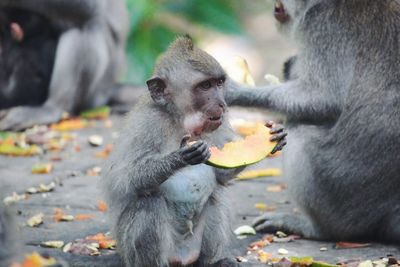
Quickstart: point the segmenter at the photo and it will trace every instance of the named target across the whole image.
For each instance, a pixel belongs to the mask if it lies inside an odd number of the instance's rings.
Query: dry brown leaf
[[[75,217],[75,221],[83,221],[91,219],[95,217],[94,215],[90,214],[80,214],[73,216]]]
[[[99,233],[93,236],[89,236],[84,239],[89,240],[97,242],[99,244],[99,248],[102,249],[115,249],[116,245],[116,241],[111,238],[103,233]]]
[[[18,263],[14,263],[9,267],[44,267],[56,265],[57,263],[55,259],[50,257],[49,258],[43,257],[39,254],[36,252],[33,253],[25,256],[25,260],[20,264]]]
[[[370,243],[361,243],[343,242],[337,242],[335,246],[336,249],[349,249],[358,248],[362,248],[370,246]]]
[[[97,205],[98,209],[100,212],[104,212],[107,211],[107,206],[105,202],[100,200]]]
[[[113,149],[113,145],[111,144],[107,144],[105,148],[101,151],[96,153],[95,156],[98,158],[107,158]]]
[[[47,174],[51,172],[53,168],[53,165],[50,163],[39,163],[34,165],[33,165],[31,170],[32,174]]]
[[[288,187],[287,186],[286,184],[280,184],[278,185],[268,186],[266,190],[269,192],[274,192],[276,193],[281,192]]]

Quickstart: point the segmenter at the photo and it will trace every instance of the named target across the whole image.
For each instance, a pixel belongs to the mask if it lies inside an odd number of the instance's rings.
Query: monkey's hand
[[[274,149],[272,150],[271,154],[273,154],[277,152],[277,151],[281,151],[283,148],[287,143],[286,139],[287,133],[283,125],[274,123],[273,121],[268,121],[265,126],[271,129],[270,132],[270,133],[274,135],[270,138],[270,141],[276,141],[278,142]]]
[[[190,146],[187,145],[186,142],[188,138],[184,137],[182,141],[181,147],[178,152],[184,162],[189,165],[195,165],[200,164],[205,162],[209,159],[211,155],[208,144],[201,140],[197,142]]]

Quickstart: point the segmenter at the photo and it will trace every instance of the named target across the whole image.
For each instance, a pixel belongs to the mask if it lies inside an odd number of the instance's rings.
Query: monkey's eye
[[[217,84],[218,87],[222,87],[224,84],[224,79],[220,78],[222,79],[218,79],[216,84]]]
[[[213,86],[212,85],[211,81],[207,80],[208,81],[205,81],[201,83],[200,82],[200,87],[205,90],[209,89]]]

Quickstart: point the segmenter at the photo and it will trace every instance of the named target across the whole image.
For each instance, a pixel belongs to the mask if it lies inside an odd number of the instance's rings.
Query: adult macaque
[[[15,71],[1,77],[0,112],[0,130],[19,130],[38,124],[46,124],[58,121],[64,112],[75,113],[80,110],[106,104],[112,96],[117,78],[124,64],[124,47],[128,31],[128,16],[124,0],[111,1],[107,0],[37,0],[33,1],[19,0],[2,0],[0,4],[0,10],[8,24],[3,25],[2,36],[8,36],[0,41],[2,50],[0,61],[1,65],[5,65]],[[25,68],[11,65],[9,61],[15,59],[7,52],[12,51],[18,54],[16,64],[22,64],[20,58],[40,56],[29,42],[34,42],[35,36],[27,36],[30,30],[42,37],[41,29],[30,29],[28,24],[24,25],[24,17],[19,16],[22,22],[10,21],[10,12],[26,12],[29,16],[38,18],[40,23],[48,24],[48,29],[54,29],[61,34],[58,40],[55,54],[54,63],[48,64],[52,69],[48,88],[40,88],[38,97],[31,89],[24,95],[23,90],[28,85],[21,85],[25,77]],[[39,75],[41,66],[48,65],[33,60]],[[44,56],[50,60],[53,60],[50,49],[49,53]],[[18,43],[18,47],[7,45],[11,42]],[[46,76],[42,84],[46,86]],[[22,49],[25,45],[28,50]]]
[[[235,266],[239,264],[233,259],[229,258],[228,247],[231,232],[229,214],[225,197],[226,184],[240,169],[227,170],[219,169],[203,164],[210,157],[209,144],[220,146],[234,139],[235,135],[225,117],[226,107],[224,96],[226,74],[216,60],[205,52],[193,46],[192,39],[179,37],[157,63],[153,77],[147,83],[150,95],[145,95],[127,118],[126,125],[105,169],[103,180],[103,184],[114,223],[114,233],[117,240],[119,250],[127,266],[147,267],[168,266]],[[278,151],[285,143],[285,134],[280,127],[272,127],[273,138],[279,140]],[[189,138],[198,141],[190,146],[186,144]]]
[[[281,112],[287,116],[289,146],[285,158],[285,173],[290,180],[289,186],[303,214],[272,214],[261,217],[255,223],[258,230],[273,231],[279,229],[300,234],[307,238],[339,240],[374,239],[400,243],[400,178],[400,111],[400,74],[399,70],[400,54],[399,46],[400,2],[391,0],[333,0],[329,1],[315,0],[284,0],[276,2],[275,14],[280,28],[292,34],[298,43],[300,51],[291,74],[292,80],[281,85],[252,89],[239,87],[228,92],[226,97],[228,104],[244,106],[261,107]]]

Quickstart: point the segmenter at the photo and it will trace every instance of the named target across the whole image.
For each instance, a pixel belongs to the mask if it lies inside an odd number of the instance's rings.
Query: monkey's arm
[[[145,195],[149,195],[158,191],[160,185],[178,170],[189,165],[195,165],[204,162],[209,156],[208,146],[204,141],[199,141],[190,147],[184,146],[174,151],[167,154],[161,154],[160,151],[154,143],[154,139],[159,138],[159,135],[153,136],[147,131],[143,131],[147,136],[141,135],[134,139],[136,140],[129,142],[137,147],[132,147],[129,143],[119,144],[118,150],[113,157],[113,164],[111,165],[107,174],[109,185],[115,183],[116,187],[121,189],[128,194]],[[123,192],[118,190],[115,193],[120,194]],[[158,133],[162,131],[154,131]]]
[[[317,88],[309,88],[299,80],[295,80],[276,86],[270,86],[255,88],[245,87],[230,81],[228,87],[226,94],[226,101],[228,105],[233,105],[266,108],[282,113],[290,118],[301,120],[321,121],[336,118],[340,112],[339,100],[329,93],[322,90],[317,90]]]
[[[33,1],[19,0],[2,0],[0,3],[0,7],[5,7],[20,8],[32,11],[55,19],[60,18],[73,21],[84,21],[88,19],[93,16],[97,9],[99,5],[98,0],[67,0],[69,1],[61,0],[37,0]]]

